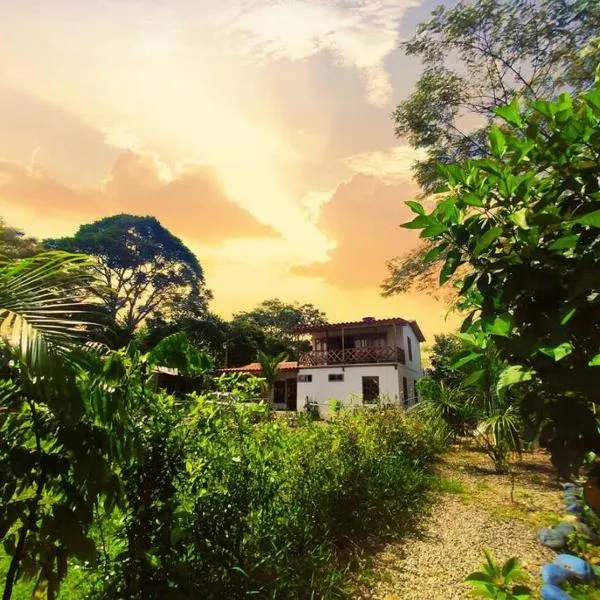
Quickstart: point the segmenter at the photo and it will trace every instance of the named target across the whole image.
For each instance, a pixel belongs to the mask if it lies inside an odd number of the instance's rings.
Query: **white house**
[[[347,405],[367,404],[379,399],[384,402],[406,406],[413,404],[416,398],[416,382],[422,375],[420,344],[425,339],[416,322],[400,318],[380,319],[367,317],[359,321],[323,325],[303,329],[297,333],[311,336],[311,350],[300,354],[298,362],[297,410],[304,410],[308,404],[317,405],[321,413],[325,412],[330,399],[338,400]]]
[[[338,400],[345,405],[367,405],[377,400],[408,407],[416,400],[416,382],[422,375],[420,344],[425,339],[416,322],[400,318],[380,319],[366,317],[359,321],[314,326],[297,330],[298,338],[310,336],[311,350],[300,353],[298,361],[282,363],[275,387],[275,409],[304,411],[310,405],[317,407],[322,415],[326,415],[329,400]],[[260,366],[257,362],[227,371],[243,371],[260,375]]]

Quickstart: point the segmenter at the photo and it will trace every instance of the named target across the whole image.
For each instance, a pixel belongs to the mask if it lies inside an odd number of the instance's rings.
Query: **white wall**
[[[413,372],[412,377],[418,378],[422,376],[422,370],[420,348],[420,343],[411,327],[408,324],[400,328],[402,339],[402,346],[405,352],[406,368]],[[409,360],[408,345],[407,338],[411,338],[412,354],[412,361]]]
[[[339,400],[346,405],[362,405],[362,376],[375,376],[379,377],[380,396],[391,403],[401,404],[401,380],[399,376],[399,370],[393,365],[385,365],[373,364],[371,365],[349,366],[331,366],[316,368],[300,368],[298,375],[312,375],[312,382],[298,381],[298,396],[297,407],[299,411],[305,410],[307,398],[312,402],[319,402],[321,415],[326,416],[327,403],[329,399]],[[332,373],[343,373],[345,380],[330,382],[327,376]]]

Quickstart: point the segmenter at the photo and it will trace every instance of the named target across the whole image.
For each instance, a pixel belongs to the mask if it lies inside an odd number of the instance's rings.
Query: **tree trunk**
[[[24,525],[19,532],[19,539],[6,576],[2,600],[11,600],[13,589],[16,579],[19,565],[21,561],[28,529],[26,525]]]

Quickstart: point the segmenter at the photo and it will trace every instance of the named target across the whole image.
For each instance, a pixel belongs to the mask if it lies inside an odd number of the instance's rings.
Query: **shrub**
[[[300,417],[291,423],[266,419],[264,405],[218,404],[201,397],[189,397],[191,405],[177,424],[168,426],[156,439],[148,438],[147,460],[156,457],[151,473],[145,465],[143,481],[152,480],[152,473],[158,475],[154,490],[146,490],[147,506],[132,505],[118,536],[130,539],[132,519],[143,515],[146,522],[156,523],[115,559],[117,566],[104,597],[132,597],[142,589],[146,598],[236,598],[251,594],[269,598],[334,597],[342,587],[342,576],[355,543],[367,536],[385,533],[392,523],[407,523],[411,513],[418,510],[430,480],[430,467],[441,447],[421,421],[392,406],[341,414],[333,423],[325,424]],[[139,471],[133,478],[139,487]]]

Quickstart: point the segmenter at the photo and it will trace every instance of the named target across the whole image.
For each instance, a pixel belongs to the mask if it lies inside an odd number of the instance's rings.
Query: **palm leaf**
[[[74,342],[86,340],[91,328],[98,325],[100,314],[97,305],[86,299],[85,289],[93,282],[90,273],[90,259],[86,256],[54,251],[11,262],[0,261],[0,336],[22,360],[32,365],[40,363],[49,352],[61,352]]]

